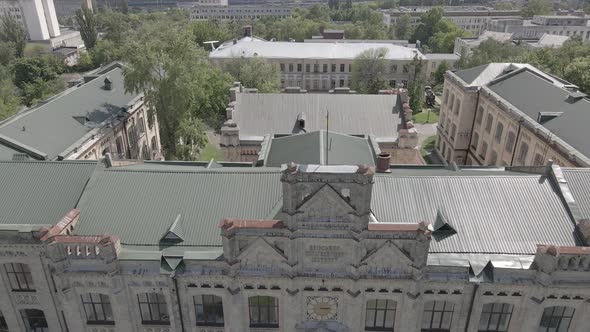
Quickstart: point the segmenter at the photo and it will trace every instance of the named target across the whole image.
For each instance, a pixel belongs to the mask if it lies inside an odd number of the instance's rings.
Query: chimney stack
[[[390,167],[390,161],[391,155],[390,153],[382,152],[377,156],[377,160],[376,171],[379,173],[389,173],[391,172]]]
[[[244,37],[252,37],[252,27],[251,25],[247,25],[243,27],[244,31]]]
[[[112,89],[112,82],[108,76],[107,76],[104,81],[104,89],[108,91],[111,91]]]

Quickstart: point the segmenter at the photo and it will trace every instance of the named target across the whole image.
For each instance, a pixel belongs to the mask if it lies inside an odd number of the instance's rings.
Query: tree
[[[227,72],[237,81],[241,82],[245,87],[258,89],[259,92],[267,93],[280,91],[280,80],[279,71],[273,65],[263,58],[253,57],[255,58],[237,58],[233,59],[226,65],[225,70]]]
[[[80,28],[80,33],[85,45],[87,49],[92,49],[96,45],[97,39],[97,25],[96,18],[92,10],[84,6],[76,11],[76,19],[78,24]]]
[[[409,38],[410,34],[410,26],[411,18],[409,14],[405,14],[401,16],[400,16],[396,23],[395,30],[395,34],[396,38],[403,40],[407,40]]]
[[[442,84],[444,81],[444,75],[449,68],[449,63],[448,65],[447,61],[442,61],[437,68],[434,74],[434,78],[435,84]]]
[[[334,9],[339,9],[340,4],[339,1],[340,0],[328,0],[328,4],[329,8],[333,10]]]
[[[0,42],[5,43],[10,43],[14,49],[16,57],[22,57],[24,54],[24,50],[26,45],[27,39],[27,32],[23,26],[23,25],[16,21],[13,17],[8,15],[4,15],[0,20]]]
[[[352,88],[361,93],[377,94],[379,90],[388,88],[382,74],[385,72],[386,64],[385,58],[388,52],[388,50],[384,48],[375,48],[364,51],[353,60],[352,84]]]
[[[444,9],[441,7],[435,7],[422,14],[420,18],[420,23],[417,28],[416,28],[412,37],[413,41],[419,40],[422,42],[426,42],[435,32],[435,27],[443,17]]]
[[[576,59],[565,67],[564,78],[567,80],[579,86],[580,90],[590,94],[590,55],[585,57]]]
[[[428,39],[427,43],[430,48],[433,52],[440,53],[452,53],[453,51],[456,38],[461,37],[465,37],[468,33],[464,30],[460,28],[454,23],[445,19],[441,19],[436,25],[434,29],[435,32],[433,36]]]
[[[233,33],[229,29],[227,26],[220,22],[216,21],[196,21],[191,23],[191,29],[195,43],[198,45],[205,48],[209,51],[210,50],[209,45],[205,45],[204,42],[211,41],[218,41],[221,43],[234,37]],[[218,44],[213,46],[219,46],[219,42]]]
[[[0,40],[0,65],[5,66],[6,66],[14,60],[15,60],[16,56],[16,49],[13,42],[1,42]]]
[[[42,57],[28,57],[26,58],[21,58],[15,61],[13,65],[14,75],[14,82],[17,87],[24,90],[25,85],[41,81],[50,81],[57,78],[59,69],[55,67],[44,58]]]
[[[17,95],[16,87],[14,85],[12,81],[12,76],[8,68],[0,65],[0,121],[1,121],[17,113],[18,109],[20,106],[20,99]]]
[[[422,79],[418,79],[411,82],[408,89],[409,105],[413,112],[414,113],[418,113],[422,112],[424,103],[424,82]]]
[[[494,6],[496,10],[512,10],[514,9],[514,5],[512,3],[506,2],[502,2],[500,3],[496,3],[496,5]]]
[[[527,5],[522,9],[522,16],[530,18],[536,15],[546,15],[551,13],[553,9],[552,1],[548,0],[529,0]]]
[[[183,126],[187,123],[195,123],[194,119],[215,122],[223,116],[228,98],[228,90],[231,85],[231,78],[210,65],[205,51],[194,43],[191,32],[187,28],[188,23],[165,20],[152,24],[145,24],[130,44],[126,57],[128,65],[124,70],[126,92],[144,93],[149,114],[156,112],[159,121],[161,142],[167,159],[178,159],[177,149],[180,139],[187,131]]]

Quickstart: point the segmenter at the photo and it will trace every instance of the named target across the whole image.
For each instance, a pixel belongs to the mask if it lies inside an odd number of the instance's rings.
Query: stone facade
[[[119,238],[113,235],[87,236],[70,235],[78,223],[80,211],[74,209],[52,228],[12,231],[5,227],[0,232],[0,310],[10,331],[26,330],[24,315],[37,313],[34,323],[51,331],[139,331],[143,332],[190,331],[199,332],[360,331],[479,331],[496,326],[489,312],[494,311],[505,332],[536,331],[551,312],[561,324],[561,331],[588,332],[590,309],[590,250],[586,247],[538,246],[537,254],[514,260],[508,256],[476,271],[461,261],[464,257],[442,263],[428,254],[434,226],[424,222],[413,224],[384,224],[372,222],[371,199],[374,169],[362,166],[316,167],[313,171],[291,163],[282,174],[283,207],[273,220],[247,220],[225,219],[219,224],[224,253],[220,258],[200,256],[189,252],[164,252],[162,256],[123,247]],[[23,290],[11,275],[15,264],[26,264],[18,280],[28,282]],[[204,298],[217,300],[201,306]]]

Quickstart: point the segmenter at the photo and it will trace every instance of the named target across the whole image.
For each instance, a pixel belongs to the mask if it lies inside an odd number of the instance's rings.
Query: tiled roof
[[[9,161],[0,161],[0,225],[26,225],[30,224],[37,225],[52,225],[56,223],[75,207],[84,189],[87,182],[96,166],[96,162],[65,161],[61,162]]]

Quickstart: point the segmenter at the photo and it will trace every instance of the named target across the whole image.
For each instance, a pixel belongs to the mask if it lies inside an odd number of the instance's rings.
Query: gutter
[[[184,332],[185,330],[183,315],[181,301],[179,291],[177,278],[175,274],[173,274],[172,278],[174,283],[175,291],[177,298],[178,305],[179,311],[180,321],[181,327],[181,331]]]

